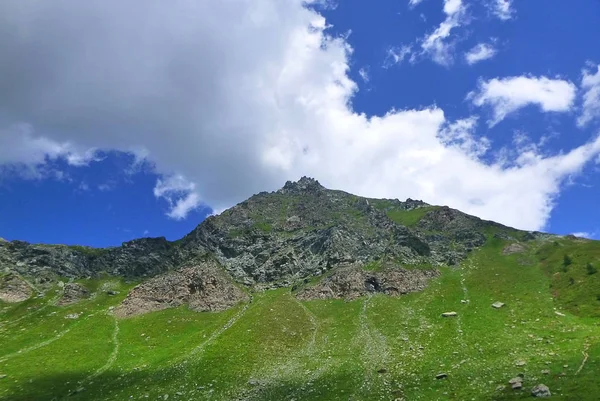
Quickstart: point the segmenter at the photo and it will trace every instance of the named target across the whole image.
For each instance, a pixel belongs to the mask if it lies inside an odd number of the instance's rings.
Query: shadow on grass
[[[196,400],[213,399],[240,400],[284,400],[288,399],[307,400],[367,400],[364,396],[352,397],[357,389],[356,371],[337,372],[332,374],[325,374],[312,380],[308,377],[297,380],[266,380],[230,381],[209,385],[205,384],[210,381],[200,376],[190,378],[189,382],[181,382],[183,375],[181,369],[168,368],[154,371],[136,371],[123,374],[113,371],[108,372],[98,377],[91,383],[81,383],[87,378],[87,374],[58,374],[32,378],[32,382],[25,385],[10,382],[10,378],[4,378],[2,384],[6,393],[0,396],[0,400],[13,401],[103,400],[148,399],[164,399],[165,394],[170,399],[192,399]],[[393,399],[403,395],[398,391],[389,394]],[[373,394],[373,399],[380,399],[381,394]]]

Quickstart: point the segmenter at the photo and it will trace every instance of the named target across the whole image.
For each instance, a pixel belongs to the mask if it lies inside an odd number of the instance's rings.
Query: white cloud
[[[303,0],[221,1],[174,0],[168,3],[137,0],[107,3],[101,0],[49,2],[24,0],[0,3],[0,25],[19,33],[0,41],[0,74],[12,90],[0,92],[0,127],[9,127],[20,121],[27,121],[32,129],[24,144],[29,149],[22,158],[3,154],[2,163],[43,163],[44,158],[70,154],[71,148],[128,151],[144,148],[146,160],[162,178],[155,184],[154,195],[170,203],[169,216],[180,219],[202,202],[219,211],[261,191],[278,189],[287,180],[309,174],[329,187],[373,197],[419,198],[435,204],[445,204],[482,217],[526,229],[541,229],[547,221],[562,183],[600,153],[600,139],[553,156],[531,152],[527,158],[510,160],[509,166],[481,161],[490,143],[476,134],[474,118],[450,122],[440,108],[434,106],[418,109],[392,110],[383,115],[370,117],[353,111],[350,102],[357,86],[348,76],[351,51],[345,39],[326,36],[326,19],[303,6]],[[456,2],[446,2],[445,10],[456,18],[464,7]],[[24,142],[19,137],[6,136],[0,150]],[[437,36],[443,40],[449,35],[441,30]]]
[[[582,90],[584,91],[583,96],[583,110],[576,123],[581,127],[585,126],[594,119],[600,118],[600,65],[598,65],[595,75],[592,70],[584,70],[581,85]]]
[[[383,65],[384,68],[388,68],[392,66],[397,64],[401,64],[407,57],[411,56],[412,50],[412,45],[405,45],[400,47],[392,47],[388,49],[386,58]]]
[[[455,121],[440,130],[438,136],[444,146],[452,146],[456,147],[473,159],[483,156],[490,148],[490,143],[489,139],[485,137],[477,138],[475,134],[475,130],[477,125],[477,116]]]
[[[170,205],[170,209],[166,215],[176,220],[180,220],[186,218],[189,212],[199,207],[201,202],[200,196],[196,191],[196,184],[188,180],[183,176],[178,173],[162,179],[158,179],[153,191],[156,198],[164,198]]]
[[[413,8],[422,2],[424,0],[409,0],[409,7],[412,8]]]
[[[472,65],[485,60],[490,59],[496,55],[497,51],[493,45],[484,43],[479,43],[466,53],[465,54],[465,59],[468,64]]]
[[[494,15],[500,19],[504,21],[508,20],[512,18],[514,14],[514,10],[512,7],[512,0],[494,0],[491,4],[491,8]]]
[[[359,74],[362,79],[365,83],[368,83],[370,79],[369,74],[368,65],[367,67],[363,67],[359,69]]]
[[[465,13],[466,15],[466,8],[461,0],[445,0],[443,10],[446,15],[445,19],[438,27],[435,31],[425,37],[421,42],[422,54],[430,57],[435,62],[441,65],[447,66],[453,63],[454,57],[453,53],[455,45],[455,41],[449,39],[452,30],[462,25],[466,22]]]
[[[110,191],[115,189],[116,187],[116,182],[114,181],[107,181],[107,182],[100,184],[97,187],[98,190],[104,192]]]
[[[593,239],[594,238],[594,234],[593,233],[585,232],[575,232],[570,235],[572,235],[576,237],[589,239]]]
[[[490,106],[493,111],[493,118],[489,121],[490,127],[496,124],[507,116],[528,105],[538,105],[543,112],[565,112],[570,110],[575,99],[576,87],[571,82],[559,79],[550,79],[546,77],[537,77],[517,76],[519,77],[495,78],[488,81],[480,81],[478,89],[467,96],[476,106]]]
[[[50,160],[64,159],[70,166],[83,166],[96,159],[95,149],[83,149],[74,145],[68,141],[57,141],[43,136],[35,135],[32,126],[28,124],[13,122],[4,126],[0,125],[0,167],[5,166],[5,168],[0,168],[0,174],[7,171],[17,174],[23,178],[34,179],[44,178],[50,175],[59,178],[60,172],[49,168],[45,163]]]

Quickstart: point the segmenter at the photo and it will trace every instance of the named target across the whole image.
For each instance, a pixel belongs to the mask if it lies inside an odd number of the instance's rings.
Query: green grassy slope
[[[486,245],[473,253],[459,267],[445,268],[425,291],[396,298],[378,295],[349,302],[338,300],[299,302],[286,288],[253,294],[252,302],[221,313],[197,313],[182,307],[117,321],[108,310],[119,303],[133,285],[112,279],[111,287],[121,292],[115,297],[99,292],[95,297],[64,308],[52,305],[61,290],[50,291],[45,297],[14,305],[0,304],[0,376],[0,400],[124,400],[128,399],[213,400],[247,399],[252,400],[506,400],[530,398],[530,388],[541,382],[549,386],[556,400],[596,400],[600,398],[600,325],[600,273],[591,273],[587,265],[600,265],[600,243],[573,239],[530,241],[526,253],[502,255],[506,242],[490,235]],[[512,391],[506,382],[521,372],[524,376],[524,391]],[[441,318],[441,312],[457,311],[456,318]],[[102,288],[103,280],[88,283],[91,289]],[[507,304],[501,310],[490,307],[496,300]],[[448,373],[447,379],[435,380],[437,373]],[[81,313],[78,319],[65,319],[65,315]],[[565,254],[572,260],[565,269]]]

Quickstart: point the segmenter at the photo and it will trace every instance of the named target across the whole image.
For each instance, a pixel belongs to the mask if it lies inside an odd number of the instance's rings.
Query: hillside
[[[79,400],[167,399],[174,400],[477,400],[530,398],[535,385],[548,385],[553,399],[596,400],[600,398],[599,366],[600,242],[517,230],[445,207],[412,200],[369,199],[322,187],[316,180],[305,177],[274,192],[258,194],[217,216],[209,217],[183,238],[172,243],[163,238],[146,238],[103,249],[76,246],[28,244],[20,241],[0,242],[0,400],[74,399]]]

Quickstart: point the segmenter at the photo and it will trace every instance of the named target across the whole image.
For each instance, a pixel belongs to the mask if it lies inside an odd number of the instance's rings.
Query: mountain
[[[0,240],[0,365],[0,398],[9,400],[68,399],[296,399],[353,400],[406,399],[512,399],[530,396],[536,385],[545,383],[556,396],[577,399],[599,399],[600,386],[597,382],[600,329],[595,321],[600,315],[600,242],[517,230],[442,206],[433,206],[417,200],[370,199],[323,187],[315,179],[304,177],[272,193],[262,192],[216,216],[209,217],[182,239],[172,242],[162,238],[141,238],[110,248],[36,244]],[[533,391],[545,394],[544,386]]]
[[[258,194],[217,216],[210,216],[193,231],[178,241],[170,242],[163,238],[143,238],[124,243],[119,247],[107,248],[55,245],[34,245],[19,241],[0,241],[0,269],[31,277],[40,282],[59,277],[73,279],[98,276],[104,274],[133,278],[154,276],[176,268],[201,255],[211,254],[218,259],[224,269],[239,283],[250,286],[259,283],[269,283],[273,286],[286,286],[298,279],[321,274],[338,266],[350,264],[387,263],[434,266],[459,263],[469,252],[485,243],[485,233],[495,229],[497,234],[521,240],[526,233],[476,218],[446,207],[437,207],[409,199],[405,201],[363,198],[340,191],[326,189],[313,179],[304,177],[297,182],[287,182],[283,188],[275,192]]]

